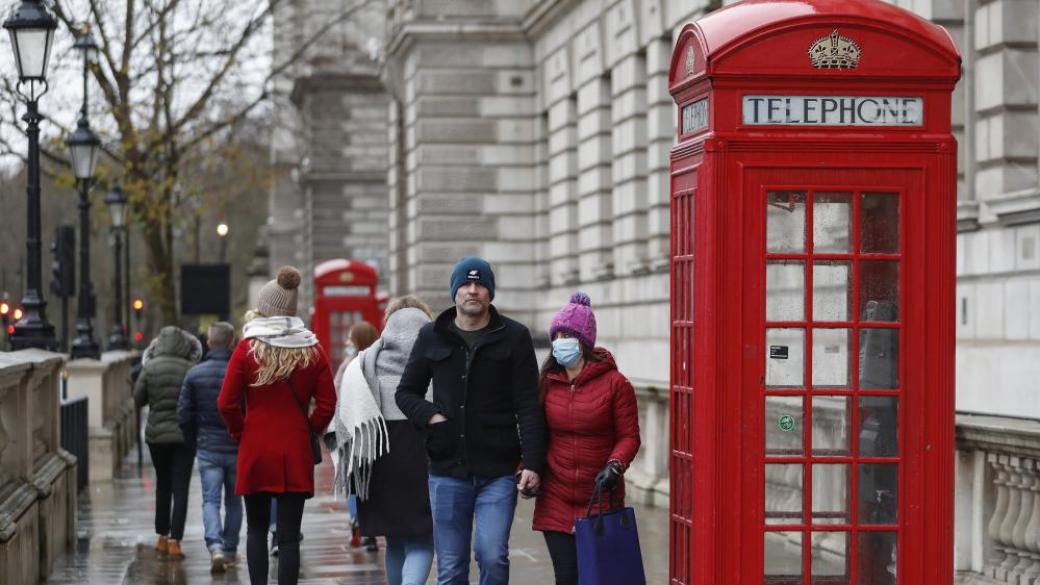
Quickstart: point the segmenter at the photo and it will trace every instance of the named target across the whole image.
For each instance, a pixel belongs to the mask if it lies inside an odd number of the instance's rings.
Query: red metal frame
[[[327,351],[334,371],[343,359],[347,332],[352,324],[362,319],[382,330],[382,315],[387,299],[385,294],[377,293],[378,273],[372,266],[356,260],[334,259],[319,264],[314,270],[315,301],[312,316],[312,327],[320,342]]]
[[[952,582],[954,270],[955,253],[956,147],[950,128],[950,96],[960,73],[958,51],[944,29],[879,0],[749,0],[721,9],[681,31],[673,57],[669,87],[679,107],[676,118],[679,142],[672,152],[671,201],[671,495],[670,582],[677,585],[826,584],[890,584],[883,574],[871,580],[860,563],[859,534],[895,532],[899,585]],[[752,126],[742,123],[742,95],[920,96],[924,101],[923,124],[910,127]],[[805,249],[797,254],[766,251],[766,193],[773,191],[804,191]],[[767,262],[787,260],[804,264],[804,315],[797,321],[767,322],[765,311]],[[896,388],[859,388],[860,331],[876,329],[897,330],[898,366]],[[802,386],[765,387],[766,330],[775,327],[804,329]],[[888,193],[899,199],[898,249],[891,253],[862,253],[861,198],[864,193]],[[897,451],[891,456],[860,456],[861,397],[897,396]],[[850,193],[849,253],[814,253],[814,193]],[[896,465],[896,524],[870,524],[859,513],[860,464]],[[787,524],[767,524],[764,481],[766,463],[802,465],[801,511]],[[898,263],[898,318],[891,322],[864,321],[860,304],[861,272],[881,268],[870,260]],[[766,396],[801,397],[801,452],[766,455]],[[847,262],[850,270],[845,321],[814,321],[814,262]],[[823,329],[847,329],[847,388],[813,387],[813,335]],[[846,452],[813,452],[813,397],[845,397]],[[813,70],[806,53],[810,43],[836,30],[855,39],[864,53],[857,69]],[[801,575],[764,579],[764,534],[777,531],[801,532]],[[844,511],[813,513],[813,464],[846,464]],[[847,532],[844,576],[811,576],[811,533]],[[707,126],[683,133],[681,107],[707,98]]]

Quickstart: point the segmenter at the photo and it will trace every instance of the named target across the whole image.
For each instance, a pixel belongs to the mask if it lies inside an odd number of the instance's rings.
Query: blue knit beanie
[[[452,270],[450,282],[450,290],[452,301],[454,301],[458,289],[468,282],[476,282],[488,289],[490,300],[494,300],[495,290],[495,278],[490,264],[482,258],[475,256],[467,256],[459,260]]]

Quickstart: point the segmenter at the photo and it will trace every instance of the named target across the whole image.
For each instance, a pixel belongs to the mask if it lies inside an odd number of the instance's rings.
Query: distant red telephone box
[[[376,292],[378,274],[373,267],[363,262],[336,258],[319,264],[314,271],[315,296],[312,327],[320,342],[328,353],[334,372],[345,357],[345,347],[351,326],[360,321],[367,321],[378,329],[382,329],[382,312],[386,302],[386,296]]]
[[[953,582],[954,438],[954,339],[956,144],[951,132],[951,94],[960,75],[959,53],[946,30],[888,3],[872,0],[750,0],[725,7],[682,29],[671,63],[670,89],[679,107],[678,140],[671,156],[671,583],[705,585],[939,585]]]

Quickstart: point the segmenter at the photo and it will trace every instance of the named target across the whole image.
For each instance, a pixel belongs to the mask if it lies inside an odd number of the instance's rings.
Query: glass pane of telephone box
[[[851,422],[849,406],[849,398],[844,396],[813,396],[812,401],[812,454],[818,456],[850,456],[850,444],[849,437],[851,426]]]
[[[886,531],[864,532],[859,533],[858,554],[858,574],[857,585],[899,585],[897,568],[898,564],[898,536],[896,532]]]
[[[885,322],[897,322],[899,318],[899,263],[894,261],[862,261],[860,265],[859,294],[860,319],[864,321]]]
[[[802,464],[765,464],[764,491],[764,497],[765,523],[772,525],[787,525],[802,524],[804,519],[804,472]]]
[[[898,397],[892,396],[860,396],[859,403],[860,430],[859,435],[859,454],[863,457],[898,457]]]
[[[815,388],[849,388],[849,357],[850,329],[842,329],[813,329],[813,346],[812,383]]]
[[[804,383],[805,358],[804,354],[805,336],[805,330],[798,328],[768,328],[766,332],[765,354],[766,366],[766,386],[770,388],[781,388],[802,387]]]
[[[780,261],[766,263],[766,321],[803,321],[805,317],[805,274],[804,263],[799,261]]]
[[[821,525],[834,524],[843,525],[850,524],[849,487],[849,472],[850,466],[846,464],[813,464],[812,469],[812,496],[811,521],[813,525]]]
[[[774,253],[800,253],[805,251],[805,222],[806,196],[804,192],[784,191],[769,191],[766,196],[767,226],[767,251]]]
[[[802,548],[803,534],[799,532],[765,532],[764,537],[763,565],[765,585],[801,585],[803,570]]]
[[[847,253],[851,251],[851,207],[852,195],[848,192],[821,193],[814,193],[813,200],[813,248],[816,253]]]
[[[826,322],[849,321],[851,298],[851,264],[847,262],[814,262],[813,267],[813,320],[819,322]]]
[[[859,524],[864,525],[880,525],[895,524],[898,519],[898,464],[892,463],[877,464],[873,463],[859,464],[858,475],[858,502]]]
[[[860,235],[861,251],[865,253],[899,253],[899,198],[897,193],[864,193],[861,198],[860,221],[861,231]]]
[[[861,389],[894,389],[898,387],[899,362],[899,330],[895,329],[865,328],[860,331],[859,350],[859,385]]]
[[[818,583],[828,585],[848,585],[850,576],[849,541],[851,536],[846,532],[812,532],[811,537],[811,558],[810,569],[812,578],[811,583]]]
[[[768,396],[765,400],[765,427],[766,455],[779,456],[800,456],[804,454],[804,398],[799,396]]]

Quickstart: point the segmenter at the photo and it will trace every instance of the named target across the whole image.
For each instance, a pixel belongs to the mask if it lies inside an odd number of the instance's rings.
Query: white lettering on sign
[[[325,296],[333,297],[354,296],[370,296],[371,294],[370,288],[366,286],[328,286],[324,288]]]
[[[708,98],[702,99],[684,106],[682,110],[682,134],[685,134],[708,127]]]
[[[792,96],[770,95],[744,95],[743,100],[743,123],[747,125],[796,125],[819,126],[923,126],[923,98],[899,96]]]

